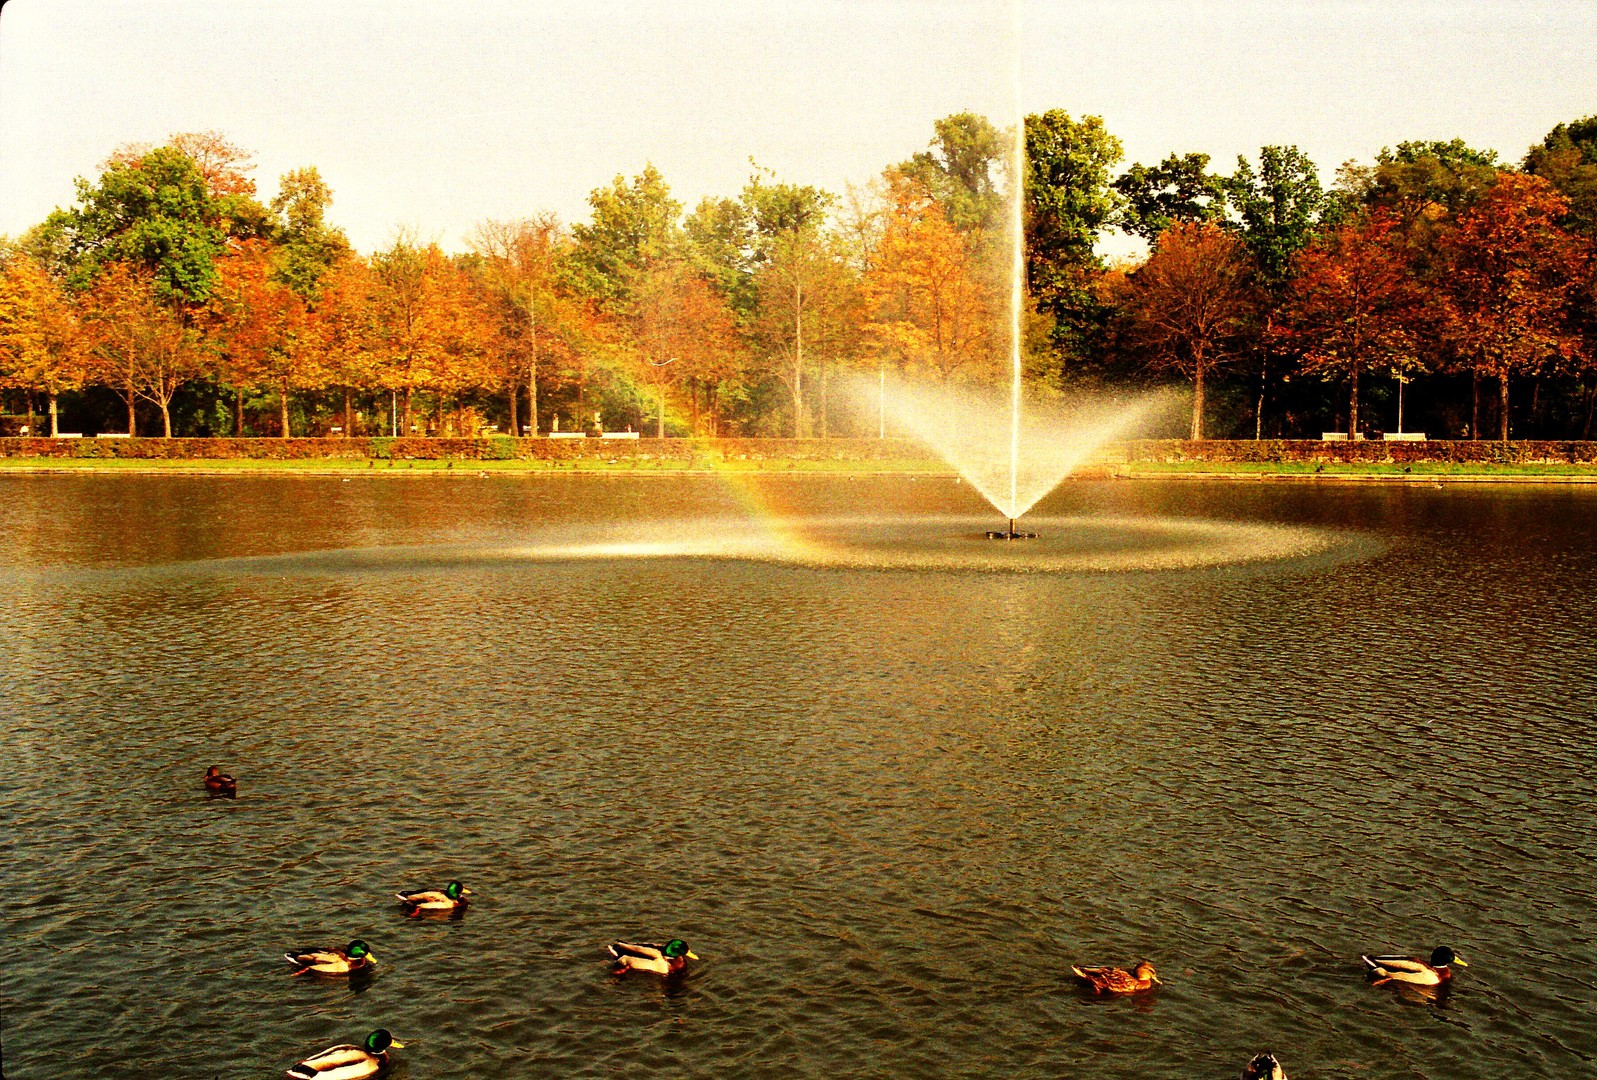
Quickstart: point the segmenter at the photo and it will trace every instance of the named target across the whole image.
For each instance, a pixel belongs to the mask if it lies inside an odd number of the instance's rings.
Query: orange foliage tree
[[[251,240],[238,245],[218,264],[219,282],[213,294],[213,308],[219,320],[223,378],[240,392],[246,387],[273,389],[279,395],[280,437],[290,438],[289,394],[292,390],[316,388],[323,383],[315,349],[308,347],[305,303],[296,293],[276,279],[275,252],[263,242]]]
[[[58,435],[58,395],[63,392],[81,387],[88,376],[84,337],[73,301],[33,258],[17,253],[0,270],[0,385],[47,394],[51,437]]]
[[[1211,222],[1179,222],[1160,235],[1157,247],[1145,263],[1129,274],[1119,295],[1127,321],[1130,339],[1155,369],[1175,370],[1194,381],[1194,396],[1190,438],[1202,439],[1206,376],[1212,367],[1237,355],[1236,340],[1252,311],[1251,266],[1245,246],[1234,235]]]
[[[375,368],[372,294],[374,286],[371,270],[363,259],[351,256],[337,261],[319,280],[319,297],[307,316],[306,335],[307,345],[315,350],[325,384],[341,388],[343,396],[343,435],[353,435],[356,422],[352,399],[355,389],[374,385]]]
[[[518,397],[523,378],[528,390],[528,430],[537,434],[538,384],[541,361],[568,359],[584,318],[582,308],[562,287],[559,270],[570,246],[570,237],[552,213],[515,221],[485,221],[476,228],[469,242],[482,261],[476,281],[487,307],[482,312],[494,324],[486,339],[489,386],[507,394],[510,431],[520,431]]]
[[[208,372],[212,354],[196,328],[188,324],[181,312],[157,299],[152,276],[118,261],[98,277],[85,296],[85,320],[89,335],[91,365],[94,381],[111,387],[127,403],[129,436],[136,434],[135,402],[142,397],[161,409],[164,437],[172,437],[170,403],[180,387]]]
[[[1500,396],[1500,439],[1509,440],[1509,377],[1537,372],[1554,361],[1576,359],[1583,344],[1570,319],[1571,301],[1579,287],[1589,253],[1581,240],[1561,227],[1558,220],[1568,211],[1568,201],[1544,178],[1523,174],[1502,172],[1484,195],[1458,217],[1456,227],[1443,238],[1444,292],[1450,340],[1459,364],[1481,376],[1498,379]]]
[[[1431,338],[1435,318],[1428,294],[1414,276],[1398,218],[1379,211],[1366,219],[1351,221],[1323,235],[1297,255],[1287,298],[1275,333],[1300,355],[1303,371],[1349,379],[1349,436],[1359,432],[1360,375],[1383,370],[1402,380],[1423,366],[1424,343]]]
[[[880,357],[893,359],[901,369],[920,368],[942,383],[973,372],[988,373],[1003,344],[1000,328],[1001,311],[994,289],[982,279],[968,239],[950,224],[942,209],[923,185],[898,173],[887,173],[888,205],[862,286],[869,315],[865,330]]]
[[[667,389],[680,378],[714,379],[736,351],[736,320],[725,300],[687,260],[667,256],[655,259],[631,274],[625,316],[628,340],[642,378],[654,386],[658,407],[657,436],[664,439]]]

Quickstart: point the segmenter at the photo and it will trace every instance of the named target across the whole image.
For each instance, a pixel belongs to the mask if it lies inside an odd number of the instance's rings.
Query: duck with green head
[[[458,881],[450,881],[443,890],[415,890],[398,893],[397,897],[409,916],[428,915],[453,915],[463,913],[469,902],[465,898],[472,893]]]
[[[367,943],[356,938],[345,948],[313,949],[298,949],[285,954],[285,958],[296,967],[293,976],[309,974],[334,977],[354,975],[370,971],[375,965],[376,961]]]
[[[1373,985],[1381,985],[1388,982],[1398,982],[1421,986],[1437,986],[1453,979],[1452,966],[1467,967],[1467,963],[1445,945],[1434,949],[1428,962],[1416,956],[1389,954],[1360,956]]]
[[[394,1048],[402,1048],[404,1044],[394,1039],[387,1029],[377,1029],[368,1035],[362,1046],[343,1044],[331,1047],[292,1066],[285,1074],[291,1080],[361,1080],[381,1074],[389,1068],[390,1062],[388,1051]]]
[[[662,945],[652,943],[640,944],[613,942],[607,946],[607,950],[614,959],[613,974],[622,975],[632,970],[642,971],[665,976],[676,975],[685,969],[688,960],[698,960],[698,956],[689,950],[686,942],[680,939],[673,939]]]

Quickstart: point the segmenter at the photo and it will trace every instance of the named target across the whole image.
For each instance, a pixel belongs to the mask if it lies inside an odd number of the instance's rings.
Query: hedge
[[[0,438],[0,457],[107,459],[213,459],[246,458],[280,460],[353,459],[443,460],[633,460],[924,461],[935,454],[917,441],[898,439],[559,439],[492,436],[480,438],[375,437],[331,438]],[[1440,462],[1467,464],[1597,464],[1597,442],[1534,440],[1511,441],[1325,442],[1314,440],[1142,440],[1107,445],[1095,456],[1098,462],[1362,462],[1377,463]]]

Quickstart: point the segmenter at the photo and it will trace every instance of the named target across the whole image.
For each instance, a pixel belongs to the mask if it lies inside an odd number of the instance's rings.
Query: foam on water
[[[699,519],[584,530],[580,535],[544,536],[522,543],[454,544],[352,548],[274,556],[212,560],[165,567],[158,572],[270,573],[375,571],[533,563],[680,559],[744,561],[821,568],[992,573],[1103,573],[1197,569],[1317,556],[1354,543],[1350,535],[1316,527],[1174,518],[1066,516],[1035,519],[1040,538],[1026,543],[994,544],[984,538],[987,519],[966,515],[936,515],[910,519],[831,517],[769,523]]]

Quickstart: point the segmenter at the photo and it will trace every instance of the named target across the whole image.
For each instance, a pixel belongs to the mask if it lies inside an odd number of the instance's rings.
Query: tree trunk
[[[535,306],[529,306],[529,341],[530,347],[527,378],[529,399],[528,420],[529,435],[536,437],[538,433],[538,408],[536,380],[538,363],[537,319]]]
[[[135,398],[134,394],[130,392],[126,399],[128,414],[128,433],[130,437],[136,436],[136,419]]]
[[[1472,372],[1472,416],[1470,428],[1470,440],[1477,440],[1480,436],[1480,375],[1478,370]]]
[[[1200,357],[1195,366],[1194,385],[1194,399],[1190,438],[1194,440],[1201,440],[1203,436],[1203,429],[1202,422],[1204,403],[1204,364]]]
[[[1500,385],[1500,440],[1506,443],[1509,439],[1510,424],[1509,419],[1509,376],[1505,373],[1499,377]]]
[[[803,349],[802,326],[802,289],[795,279],[794,291],[795,341],[793,383],[794,417],[794,439],[803,438],[803,411],[802,388]]]
[[[235,409],[236,437],[240,438],[244,437],[244,424],[242,404],[243,404],[243,393],[242,389],[236,389],[235,394]]]
[[[1539,409],[1539,393],[1541,378],[1538,374],[1533,381],[1533,391],[1528,430],[1524,433],[1530,438],[1537,438],[1539,429],[1538,413]]]
[[[829,437],[829,424],[828,413],[829,409],[828,388],[828,366],[823,362],[820,369],[821,384],[820,389],[821,397],[819,417],[820,421],[820,436],[823,440]]]
[[[163,421],[164,437],[168,439],[172,438],[172,429],[169,408],[169,402],[163,400],[160,405]]]
[[[528,374],[528,405],[527,422],[528,434],[533,437],[538,436],[538,406],[536,382],[536,367],[529,367]]]
[[[1359,396],[1358,398],[1359,382],[1358,377],[1360,373],[1356,364],[1351,370],[1350,387],[1348,440],[1353,441],[1357,439],[1359,429],[1358,424]]]
[[[280,405],[280,438],[285,439],[291,438],[288,402],[288,397],[286,385],[280,385],[279,391]]]
[[[352,417],[352,391],[347,385],[344,389],[344,417],[343,432],[345,439],[353,436]]]
[[[518,413],[519,401],[519,379],[512,378],[510,383],[508,397],[508,424],[509,434],[513,436],[520,436],[520,430]]]
[[[658,383],[658,416],[657,437],[663,440],[665,436],[665,383],[663,379]]]
[[[48,402],[50,422],[50,438],[57,438],[59,433],[58,418],[58,404],[56,392],[52,390],[48,394]],[[31,393],[29,399],[29,435],[34,434],[32,422]]]
[[[412,424],[411,393],[410,388],[406,387],[403,392],[402,397],[401,424],[400,432],[406,437],[410,435]]]

